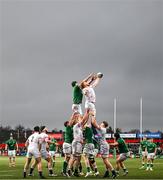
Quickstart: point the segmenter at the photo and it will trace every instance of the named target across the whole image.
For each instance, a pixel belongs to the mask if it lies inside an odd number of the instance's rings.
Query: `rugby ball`
[[[98,72],[97,75],[98,78],[102,78],[103,76],[104,75],[100,72]]]

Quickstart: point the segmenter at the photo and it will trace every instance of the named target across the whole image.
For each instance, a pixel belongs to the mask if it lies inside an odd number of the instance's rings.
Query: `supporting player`
[[[157,148],[155,147],[157,147],[155,143],[153,143],[153,139],[149,139],[147,145],[146,149],[147,155],[147,166],[146,170],[148,171],[149,170],[153,171],[153,164],[154,158],[156,154]]]
[[[86,123],[88,119],[86,116],[85,119],[81,119],[78,121],[74,122],[75,125],[73,127],[73,134],[72,151],[72,157],[69,162],[68,169],[68,175],[71,176],[71,170],[73,166],[73,164],[75,169],[74,172],[74,176],[78,177],[79,175],[78,170],[81,159],[82,150],[83,138],[83,128]],[[87,116],[89,115],[87,114],[86,114]]]
[[[115,133],[114,136],[115,142],[110,144],[110,145],[115,146],[117,146],[120,154],[116,161],[116,167],[117,175],[119,175],[120,166],[123,170],[124,172],[123,176],[124,174],[124,176],[128,174],[128,170],[126,168],[124,164],[124,162],[129,156],[130,155],[129,152],[128,148],[124,140],[121,138],[119,133]]]
[[[63,176],[67,176],[67,169],[68,165],[72,152],[72,148],[73,134],[73,130],[71,125],[69,121],[66,121],[64,124],[65,128],[64,135],[63,152],[65,157],[64,158],[63,166],[62,170],[62,174]]]
[[[147,146],[147,144],[148,142],[146,137],[144,135],[143,139],[140,144],[140,151],[142,152],[140,152],[142,156],[142,166],[138,169],[144,169],[145,168],[145,164],[147,160],[147,152],[145,151]]]
[[[32,155],[35,159],[36,164],[38,168],[39,177],[42,179],[44,179],[44,176],[42,174],[42,170],[41,155],[40,151],[41,147],[39,143],[40,138],[39,133],[39,127],[37,126],[35,127],[34,128],[34,133],[30,136],[29,137],[26,142],[25,144],[27,148],[26,162],[24,166],[24,168],[23,177],[26,178],[27,174],[27,169],[28,171],[29,167],[32,157]]]
[[[15,162],[16,164],[15,160],[16,156],[16,151],[18,151],[18,145],[15,139],[13,139],[12,133],[10,136],[10,139],[6,141],[6,145],[5,148],[6,152],[8,150],[9,163],[9,167],[15,167]]]
[[[85,145],[84,146],[83,153],[83,157],[86,165],[87,171],[86,175],[84,176],[87,177],[91,175],[92,175],[92,173],[91,169],[93,169],[95,173],[93,174],[96,176],[100,175],[99,174],[95,160],[94,155],[94,148],[93,137],[93,133],[92,128],[91,128],[86,125],[84,132]]]
[[[54,142],[50,144],[49,145],[49,155],[51,156],[52,162],[53,165],[52,165],[54,169],[55,163],[55,155],[58,149],[58,144],[55,138],[51,138],[51,142]]]
[[[73,88],[73,94],[72,101],[73,99],[72,111],[73,113],[72,114],[71,121],[80,121],[82,118],[82,111],[81,106],[83,98],[83,95],[81,87],[81,83],[77,83],[77,81],[73,81],[71,84]],[[67,163],[68,163],[70,159],[71,145],[72,141],[70,142],[69,143],[69,138],[67,138],[69,136],[67,132],[69,132],[71,131],[67,129],[70,129],[70,125],[67,126],[66,129],[66,139],[68,139],[68,142],[65,142],[63,145],[63,151],[65,155],[65,160],[63,164],[63,168],[62,173],[65,177],[66,173]],[[81,162],[79,168],[81,174],[82,172],[82,167]],[[86,78],[81,82],[86,81],[89,79],[89,76]],[[67,121],[66,125],[68,123]],[[73,135],[73,132],[72,133]]]
[[[52,160],[46,148],[47,147],[47,143],[50,144],[55,144],[50,140],[49,139],[49,138],[47,134],[48,130],[46,127],[47,126],[41,126],[40,129],[41,133],[40,134],[40,140],[41,148],[40,153],[41,151],[41,157],[45,160],[46,160],[48,164],[49,176],[57,176],[57,174],[53,173],[52,162]],[[28,175],[32,176],[33,171],[36,166],[37,162],[33,162],[33,165],[32,163],[30,170],[30,174]]]

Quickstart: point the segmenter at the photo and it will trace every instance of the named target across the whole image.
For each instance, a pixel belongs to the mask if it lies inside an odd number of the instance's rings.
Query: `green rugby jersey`
[[[85,129],[85,142],[88,143],[93,143],[93,138],[92,140],[93,136],[93,132],[91,128],[87,127]]]
[[[148,141],[147,140],[143,140],[142,142],[141,140],[140,147],[141,145],[141,150],[144,151],[145,151],[145,150],[147,146]]]
[[[73,130],[71,126],[67,126],[66,128],[65,126],[64,138],[64,142],[69,143],[71,144],[73,140]]]
[[[16,148],[16,140],[14,139],[8,139],[10,140],[6,141],[6,143],[8,146],[8,150],[15,150]]]
[[[156,148],[157,147],[155,143],[149,142],[147,144],[147,152],[150,153],[154,153]]]
[[[81,104],[82,103],[83,95],[82,91],[78,85],[75,85],[73,88],[73,104]]]
[[[97,143],[98,142],[93,139],[94,149],[99,149],[99,144]]]
[[[122,138],[120,138],[116,141],[118,142],[118,148],[121,155],[121,153],[125,153],[129,152],[128,148],[125,142]]]
[[[55,140],[54,138],[50,140],[53,142],[54,142],[54,144],[50,144],[49,147],[49,151],[56,151],[56,144],[55,143],[57,142],[56,139]]]

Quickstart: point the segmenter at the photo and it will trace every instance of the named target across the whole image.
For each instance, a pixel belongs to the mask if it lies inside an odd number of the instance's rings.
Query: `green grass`
[[[141,167],[140,159],[130,159],[126,160],[125,164],[129,171],[129,174],[126,176],[125,177],[121,175],[117,178],[120,179],[163,179],[163,159],[156,159],[154,162],[154,170],[152,171],[139,170],[140,165]],[[8,158],[6,157],[0,157],[0,179],[22,179],[23,169],[23,168],[25,161],[25,157],[17,157],[16,160],[16,167],[9,168],[8,165]],[[53,177],[56,179],[66,179],[66,178],[61,176],[60,173],[62,168],[63,158],[56,158],[56,162],[55,171],[58,175],[58,177]],[[97,179],[101,178],[104,173],[105,169],[101,159],[99,158],[96,159],[100,174],[99,178],[95,178]],[[46,177],[49,178],[47,168],[45,167],[46,165],[45,160],[43,163],[43,172]],[[37,179],[38,177],[37,172],[35,169],[34,176],[35,177],[28,177],[28,179]],[[115,167],[115,161],[114,159],[110,159],[110,160],[113,164]],[[83,164],[83,170],[85,173],[85,167]],[[78,179],[73,177],[73,178],[70,179]],[[80,179],[83,178],[85,177],[81,177]],[[94,178],[96,177],[92,177],[90,178]]]

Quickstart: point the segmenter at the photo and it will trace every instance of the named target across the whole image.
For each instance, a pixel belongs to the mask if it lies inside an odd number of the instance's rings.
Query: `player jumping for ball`
[[[92,175],[92,172],[90,171],[91,161],[93,162],[95,171],[95,175],[98,175],[99,173],[97,170],[96,161],[95,163],[94,156],[94,146],[92,136],[93,138],[92,125],[93,124],[95,124],[95,126],[98,126],[96,122],[96,109],[95,107],[96,97],[94,89],[98,84],[103,75],[101,73],[96,75],[92,73],[89,77],[88,75],[87,81],[82,80],[81,86],[83,93],[85,96],[86,101],[85,102],[85,111],[89,114],[85,130],[85,139],[86,143],[83,151],[85,163],[87,168],[87,172],[85,177]],[[85,118],[85,117],[86,116],[82,117]]]

